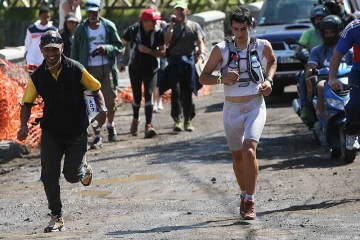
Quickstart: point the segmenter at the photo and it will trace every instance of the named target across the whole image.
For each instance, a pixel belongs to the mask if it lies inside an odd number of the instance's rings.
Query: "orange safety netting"
[[[20,127],[20,107],[19,103],[22,97],[29,78],[29,75],[25,68],[4,60],[0,60],[0,124],[1,128],[0,135],[0,140],[12,140],[20,143],[17,139],[17,132]],[[21,143],[36,148],[40,142],[41,130],[39,125],[35,126],[29,124],[29,135],[27,139]],[[43,104],[40,104],[33,107],[29,123],[34,122],[35,118],[42,116],[42,112]],[[35,102],[40,102],[39,99]]]
[[[118,100],[121,102],[131,103],[133,99],[133,95],[131,86],[129,86],[120,91],[122,92],[120,92],[118,95]],[[209,85],[204,85],[198,92],[198,97],[203,96],[210,95],[213,86]],[[162,96],[163,102],[171,102],[171,90],[167,90]],[[144,84],[142,87],[142,103],[145,103],[144,94]]]

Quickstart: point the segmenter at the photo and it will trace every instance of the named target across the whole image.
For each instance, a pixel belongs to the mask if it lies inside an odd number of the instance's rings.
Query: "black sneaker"
[[[115,127],[107,127],[108,133],[108,141],[111,142],[116,142],[117,140],[117,133]]]
[[[44,233],[54,232],[61,231],[65,230],[63,217],[56,215],[51,215],[51,219],[48,225],[44,230]]]
[[[102,142],[102,138],[100,137],[95,137],[93,142],[91,143],[90,148],[91,149],[97,149],[101,148],[103,143]]]

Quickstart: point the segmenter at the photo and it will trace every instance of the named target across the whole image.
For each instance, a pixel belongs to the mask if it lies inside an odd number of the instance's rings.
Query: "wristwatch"
[[[107,113],[108,111],[106,107],[100,107],[99,110],[99,112],[103,112]]]
[[[273,85],[273,79],[269,78],[266,78],[265,81],[269,81],[271,85],[272,87]]]

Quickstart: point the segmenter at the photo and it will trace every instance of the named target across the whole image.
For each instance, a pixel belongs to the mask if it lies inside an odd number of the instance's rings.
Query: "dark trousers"
[[[146,125],[147,124],[151,124],[152,120],[153,110],[154,101],[153,100],[153,94],[155,89],[157,85],[157,72],[150,74],[146,77],[138,76],[134,74],[130,74],[130,78],[133,95],[133,101],[132,105],[133,109],[133,118],[135,119],[139,119],[139,112],[141,103],[142,95],[142,83],[144,83],[145,110]]]
[[[85,130],[82,134],[73,136],[58,136],[45,131],[42,132],[41,141],[41,180],[43,183],[48,202],[48,206],[53,215],[62,215],[62,205],[60,197],[60,188],[59,181],[61,169],[61,159],[65,154],[64,162],[63,173],[66,180],[71,183],[76,183],[85,176],[85,171],[84,164],[86,160],[85,158],[85,154],[87,150],[87,131]]]
[[[193,104],[191,83],[192,79],[192,70],[190,65],[188,65],[183,68],[184,72],[183,71],[180,75],[176,66],[170,68],[168,79],[171,81],[171,115],[175,122],[176,121],[182,120],[183,116],[185,121],[189,121],[191,117]]]
[[[356,135],[359,133],[360,129],[360,71],[352,70],[349,75],[348,77],[349,81],[350,84],[354,84],[355,85],[350,91],[350,99],[348,103],[346,104],[345,109],[346,119],[344,133],[348,135]]]

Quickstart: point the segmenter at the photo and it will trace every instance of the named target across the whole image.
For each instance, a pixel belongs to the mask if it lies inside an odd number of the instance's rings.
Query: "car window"
[[[281,0],[283,1],[275,0],[267,0],[264,4],[258,18],[259,24],[260,26],[271,25],[293,24],[298,23],[311,23],[310,18],[310,13],[315,4],[319,1],[317,0]]]

